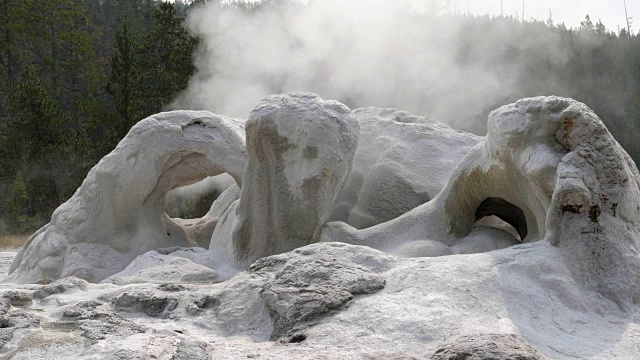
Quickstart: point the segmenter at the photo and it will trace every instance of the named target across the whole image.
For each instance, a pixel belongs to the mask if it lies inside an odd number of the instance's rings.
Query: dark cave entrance
[[[482,202],[478,207],[475,214],[474,227],[479,226],[492,227],[500,229],[510,233],[521,243],[529,233],[525,212],[517,206],[501,198],[495,197],[489,197]]]

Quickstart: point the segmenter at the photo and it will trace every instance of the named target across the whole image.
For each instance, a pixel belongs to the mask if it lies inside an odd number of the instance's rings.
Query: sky
[[[525,18],[547,20],[550,10],[556,23],[564,22],[567,27],[577,27],[588,13],[594,23],[600,18],[608,29],[616,30],[618,26],[626,28],[624,4],[624,0],[525,0]],[[466,12],[468,3],[470,13],[478,15],[500,15],[501,7],[501,0],[452,0],[450,12],[457,8],[458,12]],[[522,16],[523,0],[502,0],[505,15]],[[640,0],[627,0],[628,16],[637,18],[637,26],[632,26],[632,30],[637,33],[640,26]],[[423,10],[425,0],[411,0],[414,7]]]
[[[588,13],[591,17],[594,24],[599,18],[609,30],[615,30],[619,27],[626,27],[624,0],[524,0],[525,16],[527,20],[533,19],[546,20],[551,10],[555,24],[564,22],[567,27],[578,27]],[[451,0],[450,12],[457,11],[465,14],[468,9],[473,15],[501,15],[501,0]],[[522,16],[523,0],[502,0],[503,15]],[[637,18],[637,26],[632,26],[632,31],[637,34],[640,27],[640,0],[626,0],[629,17]],[[425,5],[425,0],[409,0],[416,10],[424,11]],[[371,3],[381,3],[388,0],[370,0]],[[354,0],[343,0],[346,2]]]

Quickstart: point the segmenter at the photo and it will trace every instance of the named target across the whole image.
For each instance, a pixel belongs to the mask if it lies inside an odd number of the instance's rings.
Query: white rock
[[[0,284],[0,289],[27,296],[77,282],[82,291],[55,291],[42,302],[35,296],[30,312],[3,302],[1,350],[16,359],[77,358],[187,358],[334,359],[439,358],[473,352],[479,356],[567,359],[635,359],[640,347],[640,175],[635,165],[587,106],[567,99],[548,97],[523,100],[492,112],[489,121],[489,134],[465,156],[442,191],[435,198],[397,218],[360,231],[341,221],[323,227],[323,239],[371,246],[356,246],[335,242],[321,242],[262,259],[223,283],[203,285],[180,281],[160,286],[146,283],[121,286],[62,280],[53,286]],[[246,187],[264,184],[246,175],[240,198],[228,207],[218,224],[230,238],[238,221],[238,204],[249,199],[266,201],[255,206],[268,210],[265,204],[288,204],[287,200],[266,202],[272,191],[253,192],[254,197],[245,197]],[[222,241],[216,252],[199,249],[162,249],[157,252],[163,260],[182,257],[207,267],[217,264],[215,256],[225,251],[233,258],[234,243]],[[478,217],[494,215],[511,223],[525,243],[503,229],[478,226]],[[66,336],[53,336],[45,324],[50,320],[77,327]],[[256,167],[266,169],[303,173],[292,163],[290,167]],[[439,257],[399,258],[370,247],[411,257],[466,253]],[[139,259],[154,258],[148,253]]]
[[[349,178],[336,200],[330,221],[343,221],[356,228],[363,229],[393,219],[424,203],[437,196],[447,183],[454,169],[471,148],[480,141],[480,137],[467,133],[454,130],[442,123],[395,109],[382,109],[370,107],[352,111],[360,124],[360,139]]]
[[[122,271],[103,280],[102,283],[112,283],[118,285],[136,284],[145,283],[168,283],[191,282],[213,282],[218,280],[218,276],[216,272],[209,268],[193,262],[186,258],[178,256],[174,253],[166,255],[161,254],[156,251],[152,251],[139,256]]]
[[[570,99],[554,97],[541,97],[521,100],[490,113],[486,138],[471,150],[455,170],[447,186],[435,199],[391,221],[363,230],[357,230],[344,223],[328,223],[323,230],[323,241],[340,241],[369,246],[385,251],[398,253],[417,239],[428,239],[441,242],[463,252],[498,249],[508,244],[509,240],[484,237],[483,244],[476,244],[470,239],[478,237],[472,232],[477,213],[492,214],[478,210],[487,199],[496,198],[504,200],[509,206],[497,208],[504,213],[494,214],[504,219],[515,217],[527,225],[528,232],[522,241],[531,242],[544,239],[560,246],[563,258],[579,285],[597,292],[625,309],[640,301],[640,205],[640,177],[634,163],[606,129],[601,120],[585,105]],[[508,212],[510,205],[520,210]]]
[[[222,193],[213,203],[207,215],[208,217],[220,219],[224,214],[235,201],[239,199],[240,195],[240,189],[237,184],[233,184]]]
[[[101,160],[91,171],[73,197],[55,211],[49,224],[34,234],[27,242],[14,261],[7,281],[23,283],[73,276],[96,282],[122,270],[137,256],[155,249],[174,246],[194,246],[182,226],[168,217],[164,211],[165,195],[172,189],[197,182],[208,177],[227,172],[240,184],[246,163],[243,128],[240,122],[206,112],[177,111],[154,115],[138,123],[111,153]]]
[[[308,93],[291,93],[267,97],[253,110],[246,124],[248,162],[239,201],[231,207],[221,219],[214,232],[210,249],[217,261],[243,268],[259,258],[292,250],[296,248],[319,241],[321,227],[327,220],[336,197],[349,173],[358,141],[359,128],[356,120],[347,107],[335,101],[325,101],[316,95]]]

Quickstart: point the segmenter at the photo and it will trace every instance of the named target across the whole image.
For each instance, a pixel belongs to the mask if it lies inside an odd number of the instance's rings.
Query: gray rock
[[[4,315],[8,313],[11,307],[10,300],[5,298],[0,298],[0,315]]]
[[[395,218],[432,199],[445,187],[454,169],[470,149],[482,139],[480,137],[452,129],[445,124],[432,119],[413,115],[403,110],[370,107],[355,110],[351,112],[357,117],[360,128],[360,140],[355,154],[352,168],[345,185],[336,199],[330,221],[343,221],[358,229],[366,228]]]
[[[158,289],[163,291],[174,292],[182,291],[186,289],[186,287],[182,285],[174,283],[163,283],[158,286]]]
[[[530,345],[520,336],[512,334],[480,334],[478,335],[469,335],[452,337],[441,345],[430,358],[433,360],[542,360],[547,359]]]
[[[151,317],[166,317],[178,306],[178,301],[173,297],[156,294],[150,291],[133,291],[129,292],[125,292],[113,300],[113,303],[119,310],[133,312],[142,312]]]
[[[57,294],[64,293],[71,290],[77,290],[86,291],[88,283],[87,281],[79,278],[73,277],[66,277],[44,286],[36,291],[32,294],[33,298],[38,299],[43,299],[51,295]]]
[[[12,306],[27,306],[32,304],[32,297],[29,293],[22,291],[6,291],[0,295],[2,299],[7,300],[8,304]],[[5,302],[0,305],[0,311],[3,311]]]
[[[158,248],[176,246],[195,246],[193,237],[184,225],[169,218],[165,211],[166,194],[173,189],[192,184],[211,176],[228,173],[241,185],[246,163],[243,125],[240,121],[202,111],[173,111],[156,114],[138,122],[112,152],[104,157],[89,173],[74,195],[53,213],[50,223],[31,236],[12,264],[8,281],[16,283],[34,283],[40,280],[54,280],[69,276],[75,276],[93,282],[98,282],[122,270],[139,255]]]
[[[82,336],[94,342],[105,339],[108,334],[112,334],[129,335],[139,333],[143,333],[147,330],[145,326],[132,321],[125,318],[109,307],[103,307],[101,302],[91,300],[78,303],[71,308],[64,311],[63,317],[68,320],[74,320]]]
[[[183,340],[178,344],[176,352],[172,357],[172,360],[209,360],[210,358],[206,351],[207,344],[203,342],[199,342],[186,340]]]
[[[0,350],[13,338],[15,330],[29,328],[33,326],[37,326],[38,322],[30,313],[13,313],[8,315],[4,315],[0,316]]]
[[[357,295],[374,293],[384,288],[386,279],[363,266],[359,266],[351,261],[348,256],[333,256],[329,253],[317,252],[318,246],[309,246],[298,250],[287,256],[273,256],[259,260],[250,267],[248,272],[270,276],[260,293],[270,313],[274,328],[271,338],[276,339],[288,335],[293,331],[335,310],[343,308]],[[335,244],[339,249],[341,244]]]

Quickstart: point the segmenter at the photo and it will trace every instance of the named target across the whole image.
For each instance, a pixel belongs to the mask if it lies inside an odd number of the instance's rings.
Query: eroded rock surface
[[[640,301],[640,212],[640,177],[636,166],[607,130],[601,120],[585,105],[574,100],[555,97],[539,97],[520,101],[493,111],[489,116],[487,137],[469,152],[455,170],[445,189],[433,200],[393,220],[368,229],[357,230],[344,223],[331,223],[324,227],[323,238],[327,241],[341,241],[368,246],[406,256],[426,256],[429,249],[433,249],[433,256],[443,255],[443,249],[427,246],[423,239],[440,242],[450,247],[453,253],[474,253],[501,249],[517,243],[508,233],[497,229],[491,234],[481,227],[473,227],[480,209],[490,198],[510,205],[497,207],[488,213],[509,221],[523,236],[526,223],[525,243],[542,240],[559,245],[564,262],[579,284],[615,302],[620,308],[628,310]],[[514,205],[519,211],[504,212]],[[416,241],[426,246],[413,246]]]
[[[272,319],[274,330],[270,338],[275,339],[291,334],[302,324],[307,324],[333,311],[343,307],[353,300],[354,296],[374,293],[384,288],[385,278],[372,271],[379,271],[378,266],[370,268],[378,263],[355,265],[353,260],[365,255],[367,250],[348,248],[342,244],[334,243],[327,247],[311,246],[295,251],[291,254],[277,255],[259,260],[249,268],[248,272],[272,277],[263,287],[261,293]],[[354,254],[337,256],[341,250],[356,250]],[[371,259],[376,254],[370,254]],[[385,260],[390,263],[390,259]]]
[[[42,287],[34,292],[32,296],[37,299],[43,299],[51,295],[59,294],[64,293],[70,291],[86,291],[88,283],[87,281],[79,278],[73,277],[67,277],[55,281]]]
[[[480,334],[476,335],[456,336],[449,339],[437,349],[430,359],[435,360],[545,360],[546,358],[525,341],[522,337],[511,334]]]
[[[210,249],[218,261],[242,268],[263,257],[284,252],[319,241],[321,228],[328,218],[334,202],[351,169],[353,156],[358,143],[359,127],[356,119],[347,107],[335,101],[326,101],[312,93],[291,93],[267,97],[253,110],[246,124],[248,162],[239,199],[225,214],[214,232]]]
[[[447,183],[454,169],[471,148],[479,142],[481,138],[471,134],[457,131],[438,121],[413,115],[405,111],[370,107],[352,111],[360,126],[360,141],[355,154],[351,172],[344,187],[337,198],[330,221],[343,221],[358,229],[366,228],[393,219],[426,202],[437,196]]]

